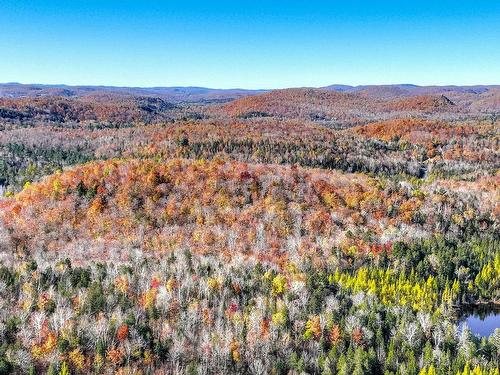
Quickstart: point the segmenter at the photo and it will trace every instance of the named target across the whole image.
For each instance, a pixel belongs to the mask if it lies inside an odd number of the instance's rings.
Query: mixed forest
[[[488,336],[478,336],[459,322],[463,309],[480,306],[496,309],[500,306],[500,86],[422,87],[412,85],[306,88],[267,91],[213,90],[199,88],[145,89],[20,85],[0,85],[0,374],[261,374],[500,375],[500,326]]]

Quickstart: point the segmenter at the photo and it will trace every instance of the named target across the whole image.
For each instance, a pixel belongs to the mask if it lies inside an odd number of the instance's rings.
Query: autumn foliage
[[[500,329],[478,338],[460,320],[467,307],[490,307],[500,301],[500,239],[498,233],[500,190],[498,139],[498,87],[422,87],[402,85],[289,89],[262,93],[200,89],[144,89],[38,88],[27,85],[7,85],[11,98],[0,98],[0,373],[97,374],[325,374],[499,375]]]

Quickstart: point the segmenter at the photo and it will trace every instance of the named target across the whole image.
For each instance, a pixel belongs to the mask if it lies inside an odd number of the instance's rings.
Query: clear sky
[[[0,0],[0,82],[87,84],[131,86],[201,86],[221,88],[272,88],[306,86],[322,86],[335,83],[354,84],[412,83],[419,84],[500,84],[500,0],[461,0],[335,1],[254,1],[238,0],[227,1],[157,0]]]

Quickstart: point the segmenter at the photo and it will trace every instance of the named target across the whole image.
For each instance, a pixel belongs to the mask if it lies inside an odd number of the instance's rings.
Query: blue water
[[[480,312],[474,311],[468,312],[468,314],[462,316],[459,323],[459,330],[462,331],[465,322],[473,334],[482,337],[488,337],[494,332],[496,328],[500,328],[500,311],[497,309],[493,309],[490,311],[484,311]]]

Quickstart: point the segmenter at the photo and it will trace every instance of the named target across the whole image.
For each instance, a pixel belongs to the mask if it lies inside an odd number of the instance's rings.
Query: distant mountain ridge
[[[361,125],[369,122],[403,116],[438,117],[458,118],[465,116],[495,115],[500,113],[500,86],[419,86],[410,84],[392,85],[366,85],[362,86],[332,85],[322,88],[293,88],[273,90],[217,89],[198,87],[153,87],[147,88],[133,87],[47,85],[9,83],[0,85],[0,118],[9,123],[55,122],[60,123],[104,123],[122,126],[134,123],[158,123],[180,118],[232,117],[239,118],[270,117],[327,123],[331,126],[338,127]]]
[[[62,84],[24,84],[12,82],[8,83],[0,83],[0,97],[8,97],[12,98],[23,97],[56,96],[78,97],[102,93],[121,95],[148,96],[153,96],[172,101],[185,101],[189,102],[206,101],[225,101],[247,96],[260,94],[272,91],[268,89],[260,89],[256,90],[236,88],[232,89],[219,89],[193,86],[151,87],[124,87],[100,85],[78,85],[74,86]],[[333,84],[319,88],[325,90],[341,92],[357,93],[368,96],[384,98],[399,97],[419,95],[446,95],[451,93],[456,95],[473,94],[481,94],[493,90],[500,90],[500,85],[482,85],[460,86],[451,85],[441,86],[420,86],[412,84],[366,85],[355,86],[340,84]]]
[[[16,98],[21,97],[37,97],[50,96],[79,97],[98,94],[111,94],[121,96],[152,96],[175,102],[226,101],[239,98],[245,96],[266,92],[268,90],[223,89],[218,89],[199,87],[182,87],[178,86],[168,87],[126,87],[104,86],[80,86],[33,84],[7,83],[0,83],[0,97]]]
[[[398,84],[376,85],[360,85],[356,86],[336,84],[325,86],[320,88],[335,91],[360,92],[370,92],[374,90],[399,90],[403,92],[407,92],[409,94],[427,94],[445,91],[451,92],[449,91],[476,93],[482,93],[491,89],[500,88],[500,85],[441,85],[443,86],[438,85],[422,86],[411,84]]]

